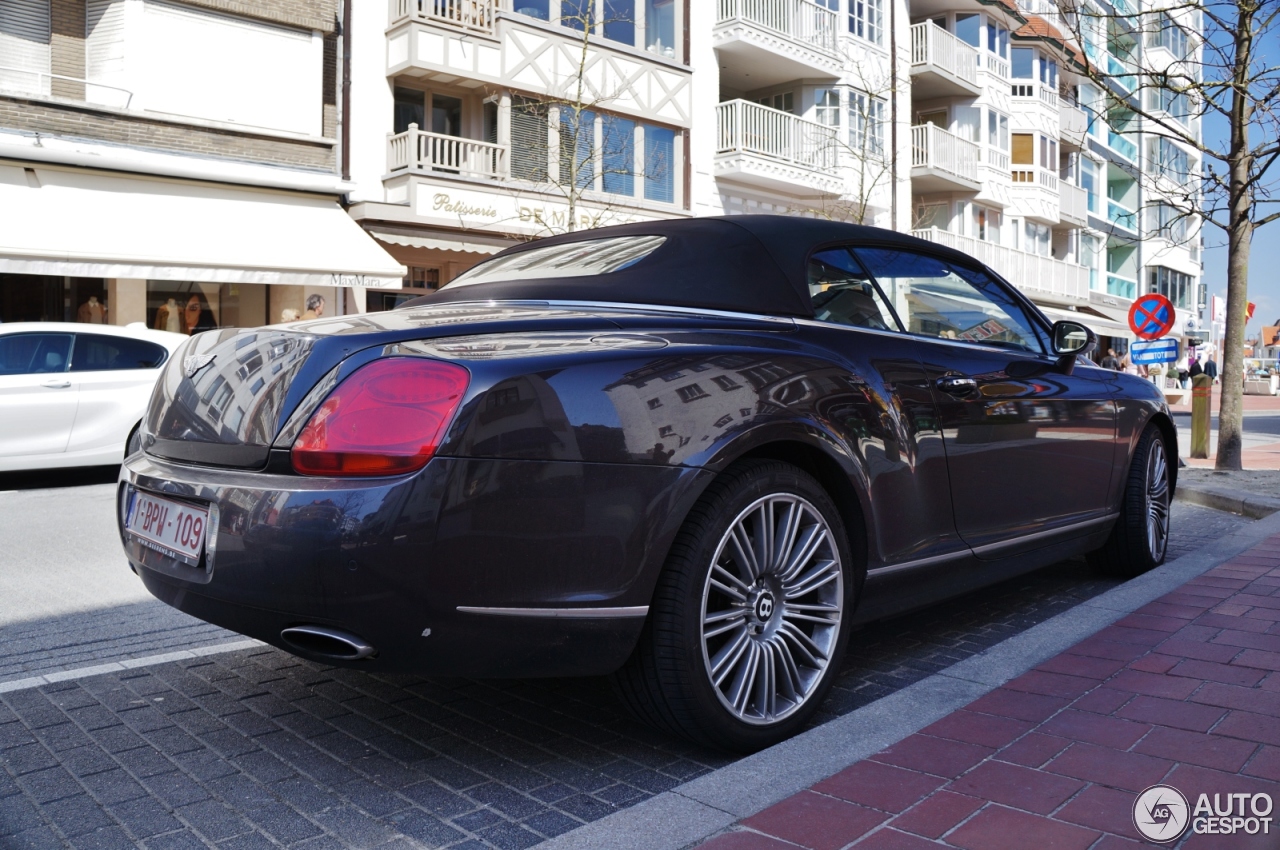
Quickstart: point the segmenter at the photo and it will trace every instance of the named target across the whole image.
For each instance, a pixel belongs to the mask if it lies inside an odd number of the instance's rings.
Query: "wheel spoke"
[[[825,560],[817,563],[814,568],[793,583],[784,584],[784,598],[788,600],[801,598],[838,577],[838,566],[835,561]]]
[[[768,500],[761,504],[757,512],[756,526],[757,560],[758,568],[757,575],[767,572],[772,564],[772,559],[775,532],[773,502]]]
[[[738,665],[751,642],[745,626],[741,626],[740,630],[735,637],[718,651],[712,660],[711,671],[712,679],[718,688],[728,676]]]
[[[755,697],[756,704],[765,719],[769,719],[776,715],[777,707],[777,679],[773,653],[770,645],[767,643],[760,645],[760,657],[759,672]]]
[[[788,607],[784,607],[781,616],[788,621],[798,621],[811,622],[824,625],[830,625],[838,621],[838,611],[832,609],[830,613],[835,615],[835,619],[831,616],[823,616],[792,610]]]
[[[703,635],[705,641],[713,638],[742,626],[747,614],[744,609],[731,609],[726,611],[719,612],[704,619],[704,630]]]
[[[826,539],[826,530],[817,524],[805,528],[798,536],[800,540],[789,555],[786,564],[779,572],[779,578],[785,584],[804,568],[819,547]]]
[[[747,573],[750,581],[754,581],[760,575],[760,569],[752,543],[745,530],[740,523],[736,523],[731,529],[730,533],[733,546],[738,556],[737,561]]]
[[[784,572],[789,565],[789,557],[793,549],[803,515],[803,511],[800,505],[794,502],[788,504],[781,523],[781,533],[776,536],[776,544],[773,550],[771,563],[776,567],[778,572]]]
[[[789,646],[785,640],[775,640],[770,644],[778,657],[778,662],[780,684],[784,689],[784,696],[792,702],[799,703],[804,693],[804,687],[796,663]]]
[[[712,568],[710,584],[720,592],[731,597],[738,603],[747,604],[748,586],[723,567],[717,565]],[[731,584],[726,584],[721,578],[721,576]]]
[[[758,645],[753,641],[748,641],[748,646],[743,663],[738,666],[737,675],[730,689],[729,697],[734,710],[740,715],[745,713],[746,706],[754,688],[760,665],[760,651]]]
[[[821,661],[826,661],[826,656],[818,646],[800,629],[791,623],[783,621],[778,630],[778,634],[789,640],[799,653],[808,666],[821,667]]]

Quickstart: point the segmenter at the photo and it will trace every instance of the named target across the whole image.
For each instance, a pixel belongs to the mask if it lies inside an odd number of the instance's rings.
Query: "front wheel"
[[[638,718],[699,743],[736,751],[752,751],[783,740],[804,727],[830,686],[847,639],[853,596],[849,547],[840,515],[828,494],[810,475],[786,463],[751,460],[733,467],[713,483],[689,516],[665,565],[641,641],[627,666],[614,677],[619,695]]]
[[[1140,439],[1129,469],[1120,515],[1105,545],[1090,555],[1091,562],[1104,573],[1130,579],[1164,563],[1168,543],[1172,492],[1171,481],[1172,470],[1163,436],[1155,425],[1149,425]]]

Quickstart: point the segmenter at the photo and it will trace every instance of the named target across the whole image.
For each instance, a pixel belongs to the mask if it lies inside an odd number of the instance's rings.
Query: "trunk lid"
[[[393,343],[453,336],[526,331],[616,330],[619,325],[594,312],[532,304],[446,304],[251,329],[227,329],[200,334],[176,352],[161,374],[143,424],[143,445],[149,454],[184,463],[250,469],[266,467],[272,441],[310,390],[335,367],[356,352]]]

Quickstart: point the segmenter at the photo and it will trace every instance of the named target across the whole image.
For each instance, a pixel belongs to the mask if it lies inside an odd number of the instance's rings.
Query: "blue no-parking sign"
[[[1129,350],[1131,361],[1135,364],[1149,364],[1175,362],[1178,358],[1179,345],[1177,338],[1166,338],[1153,341],[1135,341],[1130,345]]]

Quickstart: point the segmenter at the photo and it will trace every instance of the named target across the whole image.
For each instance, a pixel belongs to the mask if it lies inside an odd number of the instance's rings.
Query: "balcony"
[[[1114,225],[1137,233],[1136,213],[1117,201],[1108,199],[1107,220]]]
[[[1126,298],[1131,300],[1136,298],[1137,290],[1137,281],[1133,279],[1116,274],[1108,273],[1107,278],[1107,290],[1108,294]]]
[[[1136,87],[1136,80],[1132,68],[1124,61],[1108,52],[1106,56],[1106,72],[1110,81],[1114,82],[1127,93],[1133,92]]]
[[[1065,300],[1087,300],[1089,289],[1089,270],[1081,266],[941,230],[936,228],[911,231],[914,236],[960,250],[982,261],[1030,296],[1051,296]]]
[[[980,159],[980,147],[932,124],[911,127],[912,155],[912,193],[919,194],[927,192],[960,190],[975,191],[981,187],[978,177],[978,166]]]
[[[95,82],[85,79],[30,69],[0,65],[0,91],[43,97],[54,97],[70,99],[120,109],[131,109],[133,93],[127,89]]]
[[[844,193],[844,182],[838,171],[839,139],[836,129],[778,110],[744,100],[738,99],[718,104],[716,108],[717,145],[714,168],[716,176],[773,190],[805,196],[839,195]]]
[[[1059,107],[1059,99],[1056,91],[1038,83],[1033,82],[1029,83],[1014,83],[1011,87],[1011,93],[1016,105],[1029,101],[1036,101],[1056,113]]]
[[[911,25],[911,60],[912,96],[919,100],[948,96],[978,96],[982,91],[977,79],[979,51],[935,24],[927,22]]]
[[[1112,129],[1108,129],[1107,139],[1109,147],[1118,154],[1123,157],[1132,162],[1137,162],[1138,156],[1138,150],[1137,145],[1122,134]]]
[[[1010,214],[1017,214],[1027,218],[1050,224],[1057,224],[1060,220],[1060,201],[1058,187],[1059,182],[1056,173],[1043,168],[1015,165],[1011,173],[1011,205]]]
[[[1064,223],[1076,226],[1085,226],[1088,213],[1087,206],[1088,202],[1087,193],[1083,188],[1063,182],[1059,184],[1060,211],[1059,219]]]
[[[491,180],[505,178],[509,173],[509,151],[507,147],[485,142],[418,130],[417,124],[411,124],[406,132],[388,135],[388,172],[406,171],[417,173],[433,173]]]
[[[836,12],[809,0],[716,0],[716,23],[713,29],[713,45],[717,52],[721,84],[729,88],[748,90],[774,85],[797,79],[818,77],[835,78],[842,73],[842,62],[839,50],[839,17]]]
[[[1010,72],[1009,62],[993,53],[984,51],[981,54],[982,65],[979,67],[987,73],[995,77],[1002,83],[1006,82],[1009,78]]]
[[[1059,109],[1059,116],[1060,136],[1063,147],[1072,150],[1078,150],[1083,148],[1088,130],[1088,118],[1084,111],[1077,106],[1062,102]]]
[[[412,20],[443,25],[465,31],[489,34],[493,33],[495,6],[495,0],[390,0],[390,24],[394,26],[405,20]]]

